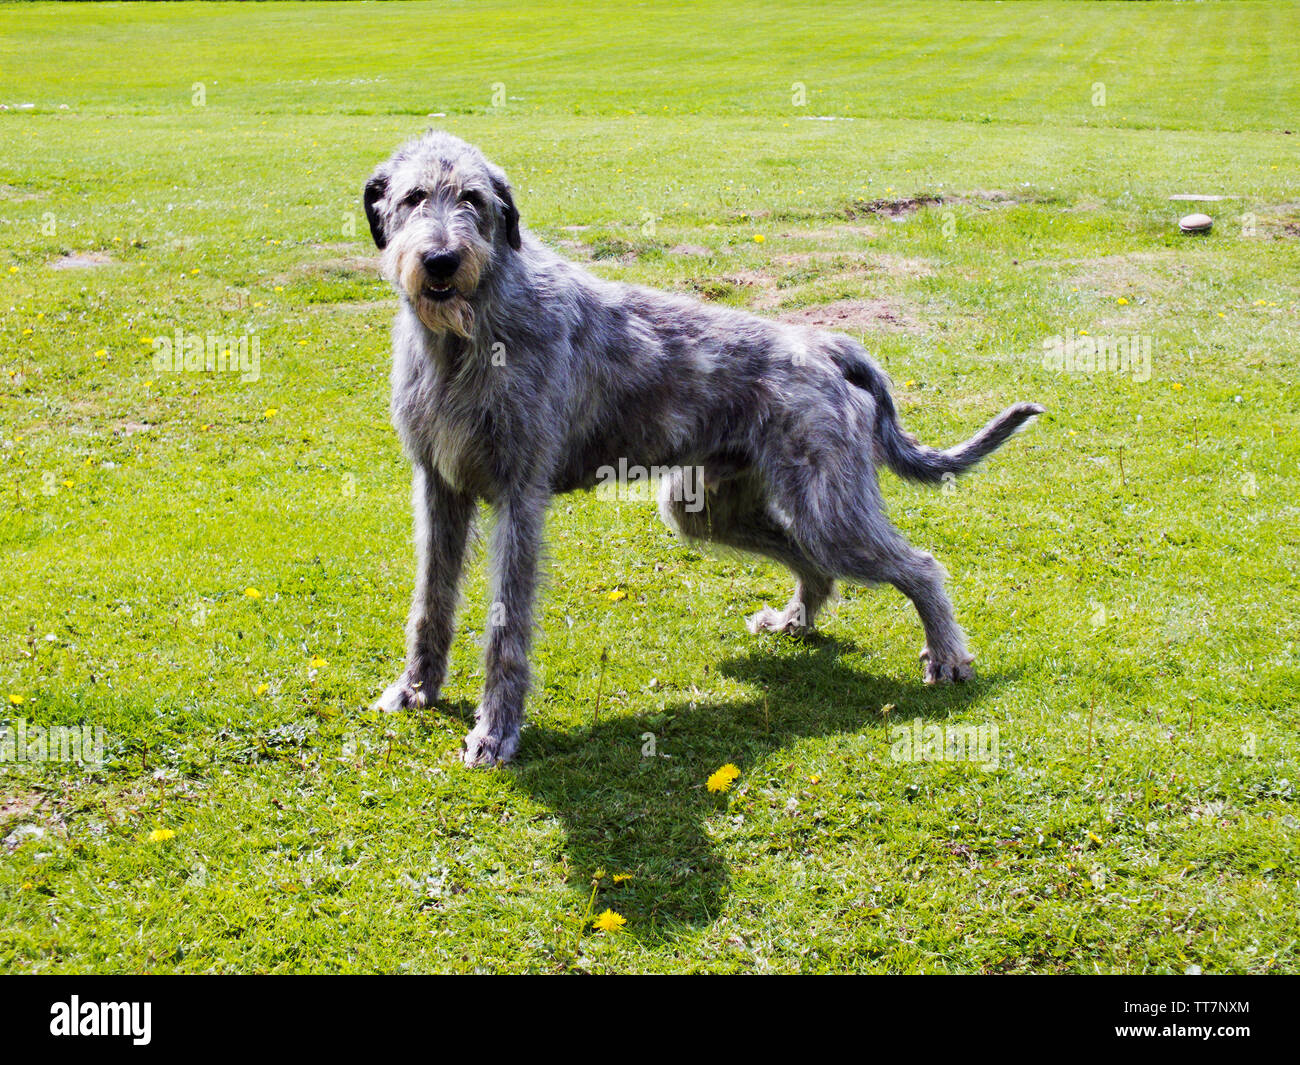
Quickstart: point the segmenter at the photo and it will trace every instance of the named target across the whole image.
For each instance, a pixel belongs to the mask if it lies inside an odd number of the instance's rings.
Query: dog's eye
[[[472,190],[468,190],[461,193],[459,199],[461,203],[470,205],[477,211],[481,210],[483,206],[483,197],[478,193]]]
[[[417,206],[426,199],[426,193],[420,189],[415,189],[408,193],[402,200],[402,205],[409,208],[413,208]]]

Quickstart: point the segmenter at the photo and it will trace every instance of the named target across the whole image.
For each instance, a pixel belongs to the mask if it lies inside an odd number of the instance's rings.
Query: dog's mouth
[[[448,300],[458,293],[452,281],[430,281],[423,286],[422,293],[426,298],[438,302]]]

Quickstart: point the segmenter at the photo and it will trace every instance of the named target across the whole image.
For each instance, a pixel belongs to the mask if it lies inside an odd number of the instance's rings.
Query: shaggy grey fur
[[[385,272],[402,300],[394,329],[392,416],[412,465],[418,575],[408,622],[405,671],[375,705],[390,711],[435,700],[444,679],[464,555],[478,498],[495,507],[485,691],[463,753],[471,766],[506,761],[515,753],[529,684],[529,654],[544,517],[551,495],[595,485],[601,470],[627,463],[678,468],[662,485],[661,514],[678,532],[769,556],[789,566],[798,580],[792,599],[780,613],[766,607],[748,620],[751,631],[806,631],[831,592],[834,579],[892,583],[913,600],[925,630],[924,677],[930,683],[969,679],[972,659],[943,588],[943,571],[930,555],[912,548],[887,520],[877,481],[877,463],[911,479],[933,483],[970,468],[1043,408],[1026,402],[1010,407],[965,443],[943,452],[918,445],[899,425],[885,374],[855,340],[843,335],[787,325],[677,295],[601,280],[548,249],[521,225],[506,176],[474,147],[448,134],[433,131],[403,147],[377,169],[364,188],[364,204]],[[682,467],[703,467],[707,506],[700,510],[683,504]]]

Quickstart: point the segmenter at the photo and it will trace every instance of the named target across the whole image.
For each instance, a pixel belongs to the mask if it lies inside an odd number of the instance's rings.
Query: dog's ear
[[[515,250],[521,250],[521,238],[519,226],[520,216],[514,201],[511,188],[503,173],[497,172],[492,174],[492,183],[493,189],[500,203],[506,227],[507,240],[511,248]]]
[[[363,192],[363,200],[369,226],[376,246],[381,250],[385,248],[387,239],[382,215],[379,208],[379,201],[383,199],[387,193],[389,178],[387,171],[382,168],[375,172],[365,184]]]

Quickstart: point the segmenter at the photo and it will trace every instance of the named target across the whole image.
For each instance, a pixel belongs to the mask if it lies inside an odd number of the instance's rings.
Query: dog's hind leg
[[[921,653],[927,684],[969,680],[973,677],[972,658],[944,587],[944,571],[931,554],[913,548],[887,518],[873,471],[864,462],[852,477],[845,477],[853,465],[843,460],[836,465],[842,481],[834,483],[811,466],[779,468],[771,479],[774,501],[790,517],[791,537],[815,566],[838,577],[861,584],[891,583],[908,597],[916,607],[927,641]]]
[[[682,471],[677,470],[661,484],[660,513],[666,524],[685,537],[709,541],[769,557],[787,566],[796,576],[796,587],[784,610],[778,611],[766,606],[745,621],[750,633],[773,632],[805,633],[813,629],[817,613],[833,592],[833,579],[817,568],[769,512],[761,483],[753,473],[744,473],[709,486],[693,511],[682,485]]]
[[[900,535],[898,539],[898,550],[886,558],[873,563],[874,571],[910,598],[917,610],[925,632],[926,643],[921,652],[925,683],[942,684],[974,678],[973,657],[967,649],[964,633],[956,621],[950,600],[944,588],[944,570],[931,554],[908,546]]]

